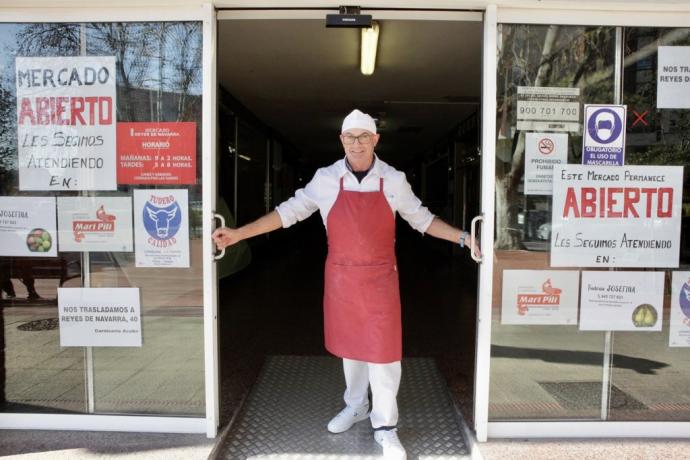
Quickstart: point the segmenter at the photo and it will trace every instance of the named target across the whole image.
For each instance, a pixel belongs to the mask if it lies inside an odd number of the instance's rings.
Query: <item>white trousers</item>
[[[353,408],[360,408],[368,403],[368,386],[371,385],[372,393],[372,405],[370,417],[371,423],[374,429],[381,427],[391,427],[396,425],[398,420],[397,394],[401,376],[401,366],[400,361],[383,364],[371,363],[343,358],[343,363],[346,386],[344,397],[345,404]]]

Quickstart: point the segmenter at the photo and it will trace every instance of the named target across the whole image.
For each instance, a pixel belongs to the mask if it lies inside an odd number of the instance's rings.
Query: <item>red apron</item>
[[[325,344],[327,350],[336,356],[373,363],[388,363],[402,360],[402,336],[399,286],[395,252],[395,218],[383,192],[383,178],[380,179],[380,190],[373,192],[344,191],[341,177],[339,194],[327,217],[328,255],[325,266],[324,306]]]

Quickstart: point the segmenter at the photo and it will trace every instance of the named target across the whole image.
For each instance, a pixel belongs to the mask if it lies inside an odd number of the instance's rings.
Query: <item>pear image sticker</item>
[[[633,324],[637,327],[653,327],[656,323],[658,319],[657,311],[652,305],[648,304],[642,304],[635,308],[632,314],[632,318]]]

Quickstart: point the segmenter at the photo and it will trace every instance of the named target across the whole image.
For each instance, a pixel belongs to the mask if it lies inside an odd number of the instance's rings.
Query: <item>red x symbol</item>
[[[640,114],[634,110],[632,111],[636,118],[633,123],[632,126],[633,128],[638,122],[642,122],[645,126],[648,126],[648,122],[643,118],[648,114],[648,110],[645,111],[641,114]]]

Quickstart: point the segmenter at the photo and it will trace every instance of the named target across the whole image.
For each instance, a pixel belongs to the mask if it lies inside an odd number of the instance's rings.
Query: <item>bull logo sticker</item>
[[[669,311],[669,347],[690,347],[690,271],[673,271],[671,283],[671,299]]]
[[[145,189],[134,191],[136,228],[135,262],[137,267],[189,267],[189,230],[188,191],[184,189]]]
[[[679,296],[679,305],[682,312],[686,318],[690,319],[690,279],[684,283],[682,287],[681,292]]]
[[[144,207],[143,218],[144,226],[150,236],[157,240],[167,240],[175,237],[180,227],[182,213],[181,213],[179,204],[175,202],[168,206],[163,208],[155,206],[152,202],[147,202]]]

